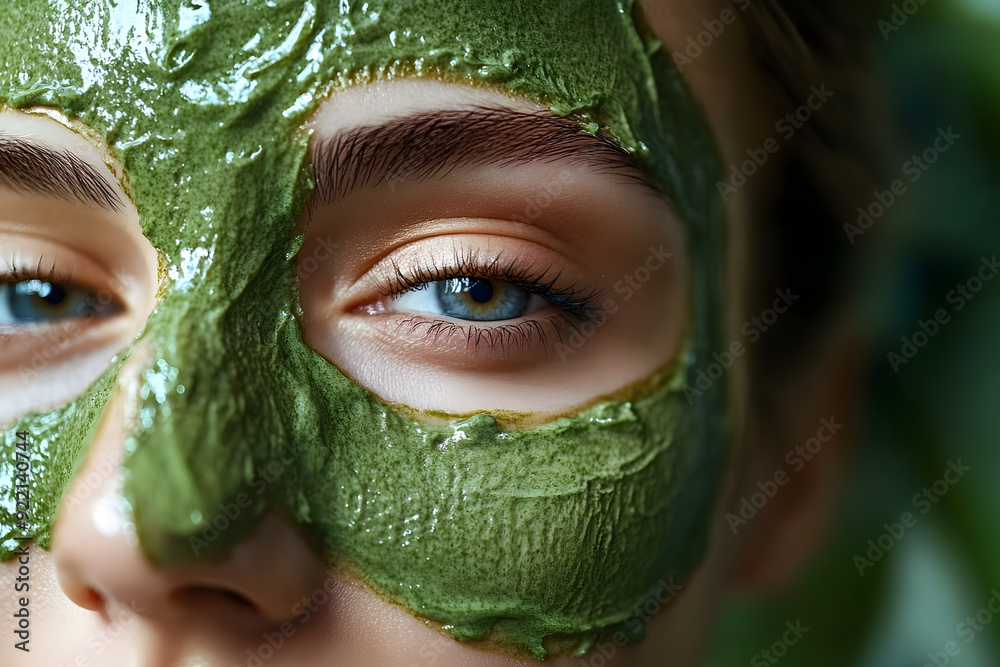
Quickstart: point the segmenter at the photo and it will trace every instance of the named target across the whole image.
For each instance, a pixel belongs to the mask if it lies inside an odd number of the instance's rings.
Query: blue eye
[[[460,277],[436,282],[434,286],[444,314],[455,318],[482,321],[492,321],[513,319],[524,315],[531,295],[522,288],[510,284],[479,278]]]
[[[35,279],[16,282],[0,283],[0,325],[8,325],[48,323],[66,319],[88,317],[108,317],[121,311],[121,306],[116,302],[110,300],[106,303],[91,291],[73,284],[52,282]]]
[[[469,321],[498,321],[515,319],[546,307],[548,303],[545,299],[511,283],[476,277],[457,277],[444,280],[428,282],[417,288],[394,297],[393,306],[395,311],[412,311],[436,314]]]

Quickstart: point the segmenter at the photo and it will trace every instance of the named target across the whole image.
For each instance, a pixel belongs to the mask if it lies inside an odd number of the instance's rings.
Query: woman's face
[[[692,17],[680,3],[648,3],[649,25],[666,47],[653,57],[642,30],[616,3],[507,3],[488,9],[455,1],[331,10],[304,3],[269,3],[251,16],[238,3],[166,2],[133,11],[92,2],[89,9],[14,13],[21,41],[5,48],[0,117],[0,332],[0,420],[7,433],[4,466],[28,451],[34,504],[19,527],[12,492],[4,553],[18,554],[28,533],[52,551],[30,545],[31,653],[14,652],[13,665],[258,665],[509,663],[599,648],[632,665],[668,654],[695,661],[732,549],[721,537],[733,455],[725,424],[743,419],[739,376],[695,386],[694,375],[724,343],[739,306],[734,289],[723,296],[722,275],[736,283],[744,262],[724,246],[718,164],[756,142],[756,117],[729,111],[755,85],[733,56],[746,48],[738,21],[679,76],[669,55],[725,9]],[[736,248],[757,187],[727,201],[729,243]],[[551,109],[602,126],[599,137]],[[6,618],[19,607],[6,596],[0,602]],[[2,566],[13,581],[18,575],[16,558]]]

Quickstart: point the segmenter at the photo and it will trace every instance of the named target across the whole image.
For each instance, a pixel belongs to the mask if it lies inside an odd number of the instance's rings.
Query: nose
[[[109,616],[125,611],[155,622],[231,628],[240,632],[259,631],[294,618],[293,607],[323,585],[328,570],[293,524],[276,511],[269,511],[243,539],[225,554],[208,557],[193,550],[191,557],[176,565],[157,567],[144,556],[122,494],[123,480],[120,470],[127,427],[128,379],[136,374],[132,362],[122,371],[116,391],[106,407],[86,459],[63,498],[55,524],[51,548],[60,585],[69,599],[79,606]]]

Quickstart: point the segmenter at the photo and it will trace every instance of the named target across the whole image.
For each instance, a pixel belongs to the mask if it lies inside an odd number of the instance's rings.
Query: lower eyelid
[[[66,319],[49,323],[6,326],[0,326],[0,375],[10,372],[17,372],[18,365],[23,363],[34,364],[39,355],[47,362],[46,366],[54,369],[67,368],[84,358],[90,358],[95,353],[114,345],[124,347],[131,330],[129,320],[117,316],[97,320],[82,326],[79,319]],[[30,366],[34,371],[39,369]]]
[[[503,321],[467,321],[410,313],[387,313],[382,322],[382,336],[388,338],[387,342],[419,345],[426,350],[425,345],[428,341],[435,345],[434,353],[448,356],[463,350],[483,354],[498,353],[502,356],[515,352],[524,353],[532,349],[544,353],[563,336],[580,323],[569,313],[555,311],[543,317]]]

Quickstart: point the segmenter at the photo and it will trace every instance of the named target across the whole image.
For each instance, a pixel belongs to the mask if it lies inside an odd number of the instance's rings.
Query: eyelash
[[[522,350],[536,339],[546,348],[548,343],[546,324],[550,324],[552,331],[562,343],[563,330],[567,327],[575,328],[584,323],[599,319],[604,310],[590,305],[604,292],[593,285],[583,285],[578,281],[564,287],[556,288],[563,272],[539,271],[516,261],[504,263],[502,253],[487,261],[473,253],[464,253],[456,249],[455,261],[447,266],[439,266],[433,263],[416,265],[405,271],[393,260],[392,271],[378,281],[375,288],[384,298],[392,298],[409,292],[427,288],[432,283],[454,278],[469,277],[488,279],[512,284],[559,307],[562,312],[545,320],[526,319],[514,324],[500,324],[486,327],[473,324],[462,324],[449,320],[409,315],[397,323],[397,330],[408,325],[410,334],[421,327],[427,327],[427,335],[436,343],[464,334],[468,347],[479,348],[482,344],[505,352],[514,348]]]
[[[54,284],[63,284],[70,283],[73,275],[73,266],[65,269],[53,262],[46,274],[42,268],[44,257],[40,257],[35,267],[27,268],[22,268],[19,264],[18,260],[12,257],[9,263],[10,269],[7,273],[0,273],[0,285],[18,283],[31,280],[37,280]]]
[[[72,265],[67,269],[58,266],[54,261],[46,273],[42,268],[45,256],[41,256],[35,266],[30,268],[22,268],[15,257],[11,257],[8,263],[10,267],[9,271],[0,274],[0,286],[34,280],[55,284],[65,284],[71,281],[73,270]],[[14,335],[6,332],[0,332],[0,342],[6,343],[14,339]]]

